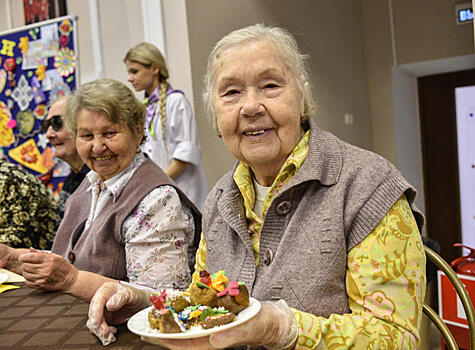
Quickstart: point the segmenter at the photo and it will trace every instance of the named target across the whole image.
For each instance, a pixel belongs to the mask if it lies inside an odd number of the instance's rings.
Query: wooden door
[[[427,235],[440,243],[442,257],[449,262],[462,255],[462,249],[452,247],[453,243],[461,242],[461,227],[459,189],[457,140],[455,98],[455,87],[475,85],[475,69],[442,74],[418,78],[418,82],[422,148],[427,226]]]

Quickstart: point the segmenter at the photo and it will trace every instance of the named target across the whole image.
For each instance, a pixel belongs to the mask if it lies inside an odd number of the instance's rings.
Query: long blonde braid
[[[163,141],[167,154],[168,156],[168,150],[166,140],[166,108],[167,98],[168,84],[166,80],[162,80],[160,83],[159,98],[158,105],[161,124]]]

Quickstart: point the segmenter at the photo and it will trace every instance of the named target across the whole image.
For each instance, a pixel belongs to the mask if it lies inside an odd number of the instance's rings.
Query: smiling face
[[[45,134],[48,139],[49,143],[55,148],[55,155],[59,158],[69,163],[72,159],[76,159],[78,155],[76,148],[75,141],[71,137],[63,123],[63,127],[59,130],[55,131],[51,125],[47,129]],[[67,99],[62,99],[51,106],[49,110],[46,119],[47,121],[55,116],[63,116],[66,108]]]
[[[81,157],[89,167],[98,174],[102,182],[118,174],[127,168],[131,163],[135,155],[137,147],[142,139],[142,132],[138,130],[135,134],[127,125],[118,123],[113,123],[101,112],[82,109],[77,116],[77,131],[76,146]]]
[[[149,95],[157,88],[159,83],[158,79],[159,73],[159,68],[153,64],[149,67],[146,66],[139,63],[127,60],[125,63],[126,65],[128,76],[128,80],[136,91],[141,91],[145,90],[148,95]]]
[[[304,134],[299,121],[304,110],[304,101],[292,72],[284,62],[277,47],[270,40],[253,40],[225,49],[216,61],[213,82],[213,104],[217,119],[218,128],[227,147],[236,158],[250,165],[258,182],[265,186],[270,186],[287,158]]]

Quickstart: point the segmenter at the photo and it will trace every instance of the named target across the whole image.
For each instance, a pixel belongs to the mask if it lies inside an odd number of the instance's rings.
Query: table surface
[[[125,325],[119,326],[116,336],[117,341],[104,348],[98,339],[88,331],[86,324],[89,304],[81,301],[67,294],[59,292],[45,292],[29,288],[21,283],[14,283],[22,288],[6,291],[0,294],[0,350],[15,349],[21,350],[54,349],[100,349],[109,350],[116,349],[129,350],[136,349],[145,350],[152,349],[156,350],[158,347],[140,341],[139,337],[128,331]]]

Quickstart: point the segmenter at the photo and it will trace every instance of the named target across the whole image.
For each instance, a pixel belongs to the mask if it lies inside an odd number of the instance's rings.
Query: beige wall
[[[424,0],[392,0],[392,7],[394,27],[394,60],[391,39],[390,16],[388,1],[374,0],[366,0],[362,2],[364,32],[365,54],[368,73],[370,103],[374,151],[382,155],[397,164],[396,141],[394,132],[393,103],[393,93],[391,85],[391,68],[394,64],[398,65],[473,54],[473,31],[470,25],[455,25],[455,18],[454,6],[459,0],[442,1]]]
[[[234,29],[258,22],[285,27],[295,34],[302,51],[311,54],[310,62],[315,96],[319,109],[317,118],[321,127],[356,145],[373,150],[396,164],[398,159],[393,112],[393,93],[391,85],[391,70],[393,63],[389,3],[393,3],[395,63],[401,65],[417,62],[473,54],[473,27],[469,25],[455,26],[453,5],[460,0],[439,1],[427,0],[366,0],[362,1],[308,0],[162,0],[166,49],[172,84],[185,91],[195,108],[203,151],[203,156],[210,186],[234,164],[234,159],[215,135],[203,111],[201,103],[202,81],[208,53],[218,39]],[[98,0],[103,58],[103,75],[127,82],[122,57],[129,48],[144,39],[141,0]],[[78,15],[80,70],[82,82],[94,79],[98,73],[94,65],[90,24],[89,0],[68,0],[69,13]],[[0,31],[8,29],[6,5],[9,1],[13,28],[23,25],[22,0],[3,0],[0,3]],[[344,113],[352,113],[355,117],[355,125],[344,125]]]
[[[217,40],[232,30],[258,22],[285,27],[295,35],[302,51],[311,55],[309,63],[313,78],[315,98],[318,104],[317,118],[321,127],[330,130],[345,140],[362,147],[372,149],[372,143],[367,74],[364,60],[362,15],[360,1],[306,0],[293,1],[285,0],[252,0],[230,1],[215,0],[199,1],[187,1],[187,11],[193,81],[196,111],[203,148],[203,156],[210,184],[214,183],[223,174],[231,168],[235,161],[225,148],[224,144],[215,135],[204,114],[200,99],[202,87],[202,77],[205,71],[207,56]],[[344,113],[352,113],[355,117],[355,125],[344,125]]]
[[[100,33],[99,38],[102,44],[102,72],[95,67],[93,53],[90,11],[90,2],[83,0],[68,0],[68,13],[78,15],[78,28],[80,68],[81,82],[83,83],[102,76],[119,80],[127,84],[126,70],[122,60],[127,50],[134,45],[143,40],[143,24],[140,3],[140,1],[126,0],[97,0],[99,17]]]
[[[23,0],[2,0],[0,3],[0,31],[6,31],[10,29],[19,27],[24,25]],[[10,10],[11,17],[8,19],[8,10]],[[11,24],[11,28],[9,28],[9,23]]]

